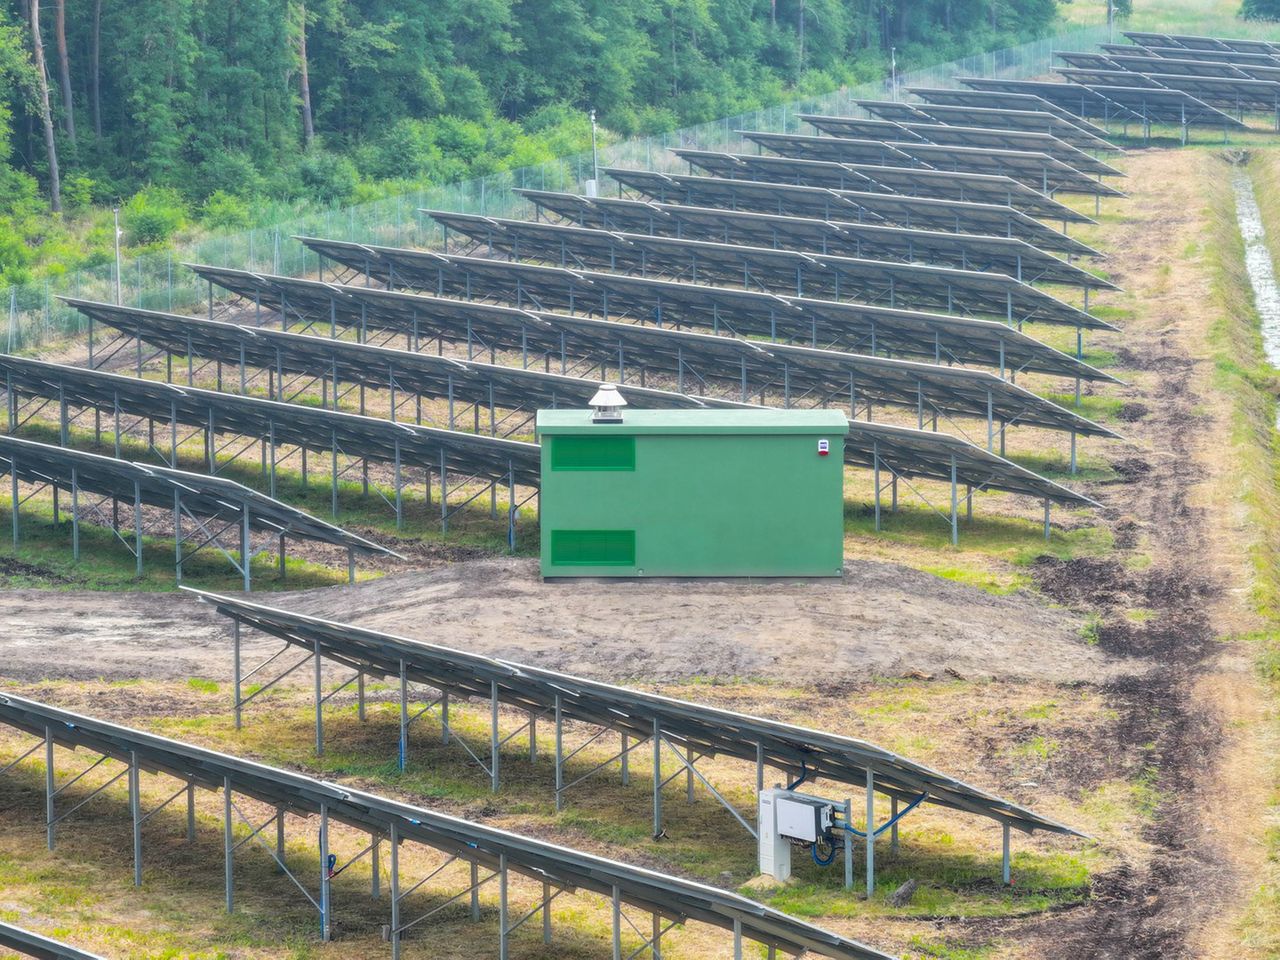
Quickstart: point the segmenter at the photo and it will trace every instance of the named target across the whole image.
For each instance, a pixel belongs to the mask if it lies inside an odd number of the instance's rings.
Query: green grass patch
[[[995,571],[956,566],[924,565],[922,570],[944,579],[974,587],[994,595],[1001,596],[1010,594],[1029,585],[1032,579],[1024,573],[999,573]]]

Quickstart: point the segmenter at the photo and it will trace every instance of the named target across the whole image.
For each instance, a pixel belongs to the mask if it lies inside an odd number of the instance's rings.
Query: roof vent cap
[[[597,423],[621,423],[623,419],[622,408],[626,406],[627,402],[613,383],[602,383],[590,402],[593,409],[592,422]]]

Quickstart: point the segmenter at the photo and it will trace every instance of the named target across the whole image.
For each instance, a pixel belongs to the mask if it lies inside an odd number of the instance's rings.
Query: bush
[[[1280,20],[1280,0],[1243,0],[1240,10],[1240,15],[1243,19],[1260,20]]]
[[[92,178],[82,174],[76,174],[68,177],[62,182],[62,199],[65,207],[71,210],[82,210],[92,204],[97,185]]]
[[[250,221],[249,209],[246,203],[240,198],[222,190],[215,190],[205,201],[202,206],[201,221],[207,228],[228,230],[246,227]]]
[[[173,188],[148,186],[134,195],[122,208],[122,222],[129,245],[142,246],[158,244],[168,240],[185,225],[187,212],[180,195]]]
[[[334,205],[348,202],[354,196],[359,180],[359,175],[353,163],[345,157],[315,149],[305,154],[298,163],[297,176],[304,195],[323,204]]]

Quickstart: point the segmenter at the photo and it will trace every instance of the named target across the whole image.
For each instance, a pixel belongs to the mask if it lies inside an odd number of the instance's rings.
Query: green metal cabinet
[[[591,410],[540,410],[536,427],[542,447],[540,509],[542,575],[546,577],[733,576],[809,577],[841,575],[843,563],[843,444],[849,424],[841,412],[825,410],[631,410],[621,422],[593,423]]]

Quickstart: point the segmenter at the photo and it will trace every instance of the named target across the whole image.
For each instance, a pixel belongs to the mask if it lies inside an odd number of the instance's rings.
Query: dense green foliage
[[[371,198],[407,184],[437,183],[542,161],[589,147],[588,108],[595,108],[608,137],[658,131],[777,103],[794,90],[813,92],[884,74],[891,45],[901,65],[938,61],[1042,34],[1055,18],[1055,0],[306,0],[40,0],[39,17],[66,219],[43,215],[53,187],[29,18],[32,0],[0,0],[0,280],[26,278],[45,261],[75,266],[103,253],[111,235],[110,212],[91,208],[121,198],[128,245],[159,243],[190,224],[235,227],[257,221],[258,200],[332,204]]]
[[[1240,10],[1240,16],[1244,19],[1267,20],[1275,21],[1280,19],[1280,0],[1243,0]]]

